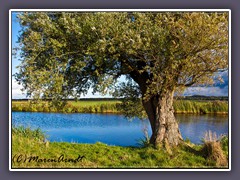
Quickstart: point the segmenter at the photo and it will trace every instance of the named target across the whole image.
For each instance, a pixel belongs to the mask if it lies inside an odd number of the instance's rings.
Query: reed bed
[[[86,101],[80,101],[76,102],[72,101],[68,101],[67,105],[63,108],[61,110],[57,110],[56,108],[49,106],[50,105],[46,102],[42,102],[37,104],[32,104],[28,101],[13,101],[12,104],[12,111],[27,112],[50,112],[73,113],[122,113],[120,109],[120,105],[121,101],[116,100],[108,101],[88,101],[84,100]],[[210,100],[203,101],[191,100],[175,100],[173,104],[175,112],[175,113],[180,114],[228,114],[228,101]]]

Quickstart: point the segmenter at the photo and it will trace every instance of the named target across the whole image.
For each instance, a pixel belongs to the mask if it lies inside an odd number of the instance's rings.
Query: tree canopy
[[[44,97],[51,97],[58,96],[61,98],[71,95],[79,95],[87,92],[88,88],[92,86],[95,91],[105,92],[115,81],[121,75],[127,75],[136,82],[140,87],[141,92],[148,91],[149,94],[155,94],[170,88],[191,86],[191,85],[211,82],[213,73],[219,70],[223,70],[227,68],[228,60],[228,17],[227,13],[194,12],[144,13],[139,12],[133,13],[122,12],[110,13],[97,12],[93,13],[77,13],[31,12],[18,15],[22,28],[19,40],[21,47],[21,56],[23,59],[17,79],[21,82],[28,91],[28,95],[44,95]]]
[[[77,97],[87,92],[91,86],[95,92],[106,93],[107,90],[116,90],[115,95],[133,98],[142,98],[144,103],[155,97],[162,99],[168,93],[173,94],[175,90],[185,88],[193,85],[213,83],[212,78],[214,73],[228,69],[228,12],[87,12],[25,12],[18,15],[22,29],[19,38],[22,62],[16,75],[17,81],[21,83],[27,91],[27,95],[36,98],[40,97],[61,100],[71,96]],[[128,81],[120,87],[116,87],[117,79],[122,75],[126,75]],[[145,104],[146,112],[150,106]],[[156,108],[152,113],[157,115]]]

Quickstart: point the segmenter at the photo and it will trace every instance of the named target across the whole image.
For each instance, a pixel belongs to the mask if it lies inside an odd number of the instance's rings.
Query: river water
[[[151,135],[151,130],[149,122],[146,120],[141,120],[137,118],[130,120],[121,115],[109,114],[90,114],[76,113],[72,114],[52,113],[46,113],[16,112],[12,112],[12,125],[17,126],[29,127],[33,129],[40,128],[48,136],[47,139],[52,142],[54,141],[59,142],[89,143],[101,142],[109,145],[130,146],[138,146],[139,140],[144,138],[144,131],[147,131],[149,136]],[[217,133],[217,135],[228,134],[228,116],[199,115],[185,115],[179,114],[175,116],[179,123],[179,128],[184,139],[188,138],[191,142],[200,144],[205,132],[210,130]]]

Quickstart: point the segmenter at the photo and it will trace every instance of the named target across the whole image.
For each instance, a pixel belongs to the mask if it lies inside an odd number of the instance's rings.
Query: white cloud
[[[213,96],[228,96],[228,86],[223,87],[225,88],[215,87],[190,87],[184,91],[183,95],[188,96],[196,95]]]
[[[26,98],[26,96],[25,92],[21,91],[22,87],[22,85],[20,85],[15,81],[17,80],[13,80],[12,83],[12,99],[19,99]]]
[[[91,87],[88,91],[88,92],[84,97],[82,94],[81,98],[110,98],[112,97],[108,94],[107,94],[104,96],[103,96],[99,93],[92,94],[93,89]]]
[[[218,87],[191,87],[187,88],[183,94],[185,96],[199,95],[210,96],[228,96],[228,86],[226,86],[222,88]],[[13,80],[12,83],[12,99],[21,99],[26,98],[26,92],[21,91],[22,87],[22,85],[20,85],[15,81],[17,80]],[[109,98],[112,97],[108,94],[105,96],[100,95],[102,94],[97,93],[93,95],[92,93],[92,89],[91,88],[85,96],[81,96],[81,98],[99,98],[106,97],[104,98]]]
[[[12,99],[22,99],[26,98],[26,93],[25,91],[21,91],[22,87],[22,85],[19,85],[16,80],[13,80],[12,83]],[[81,96],[81,98],[103,98],[103,97],[107,98],[111,97],[110,95],[102,96],[101,94],[97,93],[96,92],[93,96],[92,91],[92,90],[91,88],[85,96]]]

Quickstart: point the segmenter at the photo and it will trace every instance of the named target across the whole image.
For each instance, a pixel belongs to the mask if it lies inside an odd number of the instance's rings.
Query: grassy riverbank
[[[189,100],[175,100],[173,104],[175,112],[178,113],[182,113],[205,114],[228,114],[228,101],[223,101],[215,100],[207,101]]]
[[[135,147],[131,147],[109,146],[101,143],[91,144],[81,144],[58,142],[44,142],[44,134],[39,130],[33,131],[29,129],[25,129],[20,127],[21,128],[12,128],[12,168],[227,168],[227,164],[223,166],[216,165],[216,161],[205,157],[203,145],[194,145],[192,144],[180,146],[169,151],[165,148],[157,149],[149,146],[140,148]],[[228,152],[228,139],[225,138],[220,142],[225,155],[227,156]]]
[[[49,106],[47,102],[41,102],[38,104],[31,104],[30,106],[30,101],[13,101],[12,104],[12,111],[27,112],[53,112],[72,113],[120,113],[117,109],[118,104],[122,102],[116,100],[108,101],[100,100],[102,101],[89,101],[85,100],[83,101],[76,101],[78,102],[72,101],[68,101],[66,106],[61,110],[57,110],[56,108],[52,107]]]
[[[121,112],[118,107],[120,105],[121,101],[117,100],[90,100],[92,101],[85,100],[81,100],[76,102],[74,101],[68,101],[67,105],[62,109],[60,111],[55,108],[49,106],[47,102],[43,102],[36,104],[30,106],[30,105],[29,101],[13,101],[12,104],[12,111],[29,112],[52,112],[75,113],[121,113]],[[175,100],[173,105],[175,110],[175,113],[182,113],[207,114],[228,114],[228,101],[212,100]]]

